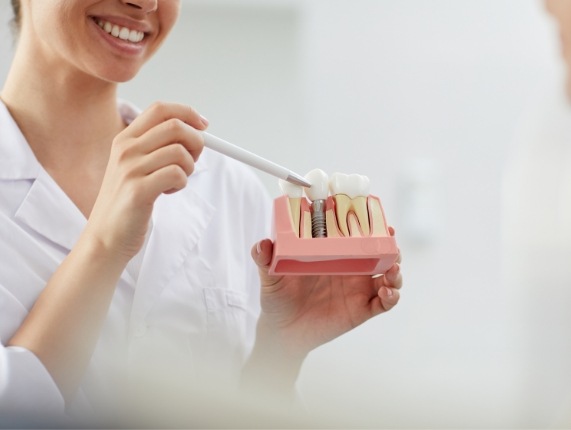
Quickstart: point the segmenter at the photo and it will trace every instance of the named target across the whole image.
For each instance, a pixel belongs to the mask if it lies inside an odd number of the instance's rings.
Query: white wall
[[[12,54],[13,42],[9,26],[9,20],[11,19],[10,10],[10,4],[8,1],[0,2],[0,82],[3,82],[6,75]]]
[[[404,258],[403,269],[406,281],[399,307],[314,352],[305,364],[300,383],[306,403],[330,417],[332,425],[387,427],[505,427],[515,422],[521,411],[515,401],[515,369],[524,357],[514,356],[510,344],[510,300],[500,282],[500,180],[513,129],[535,85],[550,77],[558,54],[552,29],[538,0],[277,0],[184,0],[184,13],[172,39],[138,79],[124,87],[122,95],[143,106],[156,99],[175,100],[193,104],[211,120],[211,131],[303,173],[317,166],[332,171],[358,172],[370,176],[374,192],[382,198],[389,221],[396,226]],[[8,32],[0,28],[0,81],[7,69]],[[272,195],[278,192],[273,178],[260,175]],[[7,2],[0,4],[0,21],[6,21]]]
[[[389,219],[397,228],[404,257],[403,270],[407,281],[399,309],[370,323],[317,352],[306,368],[305,382],[323,386],[314,390],[316,404],[332,411],[354,411],[347,422],[374,425],[426,427],[507,426],[521,411],[513,402],[512,386],[519,357],[513,357],[509,335],[510,302],[500,283],[500,184],[502,168],[515,124],[535,85],[550,74],[557,49],[539,1],[462,1],[446,0],[416,1],[318,0],[310,2],[306,44],[308,79],[309,131],[315,163],[330,171],[342,169],[369,174],[383,200]],[[415,233],[417,218],[406,211],[415,206],[417,213],[438,219],[430,228],[438,232],[429,241]],[[411,189],[409,184],[418,180],[409,172],[418,160],[430,165],[429,184]],[[423,205],[423,194],[434,198],[431,207]],[[341,379],[344,392],[334,389]]]

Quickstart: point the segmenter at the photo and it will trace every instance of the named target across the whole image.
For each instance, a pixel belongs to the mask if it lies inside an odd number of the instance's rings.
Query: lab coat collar
[[[36,179],[42,168],[28,144],[20,129],[8,110],[5,104],[0,99],[0,180]]]
[[[87,221],[82,213],[44,169],[41,169],[22,203],[14,215],[15,219],[68,251],[72,249],[86,225]]]
[[[54,243],[68,250],[72,248],[84,227],[86,222],[85,217],[43,168],[37,160],[20,129],[4,103],[0,101],[0,181],[9,181],[26,180],[31,181],[31,187],[15,213],[14,218]],[[61,228],[64,224],[66,228]]]

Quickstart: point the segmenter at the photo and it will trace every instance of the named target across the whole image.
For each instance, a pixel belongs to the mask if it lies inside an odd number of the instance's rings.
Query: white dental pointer
[[[293,184],[305,187],[310,188],[311,184],[302,176],[292,171],[273,162],[263,158],[242,148],[208,133],[203,132],[204,145],[209,148],[215,151],[253,167],[263,171],[278,178],[282,179]]]

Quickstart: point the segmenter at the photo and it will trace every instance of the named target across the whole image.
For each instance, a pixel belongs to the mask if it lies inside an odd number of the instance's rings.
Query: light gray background
[[[303,173],[318,166],[327,171],[357,172],[370,176],[373,192],[381,197],[390,223],[395,225],[404,257],[403,270],[406,281],[399,307],[312,353],[303,369],[300,386],[306,403],[330,415],[334,424],[355,427],[360,425],[399,427],[505,427],[517,422],[525,405],[516,404],[517,370],[522,359],[511,348],[510,294],[502,287],[500,255],[500,182],[515,127],[532,94],[558,71],[558,50],[552,25],[537,0],[224,0],[183,0],[183,13],[171,39],[137,79],[123,87],[120,94],[144,108],[155,99],[190,103],[211,120],[211,132]],[[12,41],[6,25],[0,26],[0,82],[4,79],[10,59]],[[259,174],[272,195],[279,193],[275,179]],[[1,0],[0,23],[9,20],[9,1]]]

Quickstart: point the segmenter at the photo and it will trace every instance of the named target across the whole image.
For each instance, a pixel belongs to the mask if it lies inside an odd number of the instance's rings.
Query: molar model
[[[369,216],[367,206],[367,200],[369,193],[369,188],[370,182],[368,177],[356,174],[348,175],[340,173],[336,173],[331,176],[330,187],[335,204],[336,219],[340,229],[344,236],[359,236],[359,230],[354,219],[357,216],[358,224],[364,236],[369,236],[370,232]]]
[[[354,174],[350,175],[335,173],[329,178],[325,172],[315,169],[305,176],[313,184],[310,189],[305,189],[306,199],[303,195],[304,188],[281,181],[280,186],[285,195],[274,199],[273,233],[274,241],[274,253],[270,267],[270,274],[346,274],[372,275],[384,273],[397,260],[398,250],[395,239],[389,235],[384,214],[379,198],[369,194],[370,181],[366,176]]]

